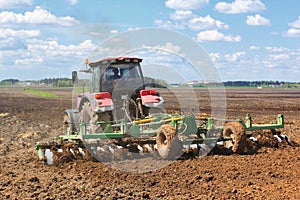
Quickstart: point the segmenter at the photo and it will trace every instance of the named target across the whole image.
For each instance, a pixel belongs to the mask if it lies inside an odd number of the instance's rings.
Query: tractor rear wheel
[[[225,124],[222,134],[224,138],[232,138],[229,140],[225,140],[224,143],[224,147],[229,149],[232,148],[232,152],[235,153],[242,153],[246,145],[246,133],[244,127],[241,123],[237,122],[229,122]]]
[[[181,146],[178,139],[176,130],[172,125],[168,124],[164,124],[158,129],[157,134],[156,140],[157,148],[158,153],[161,158],[170,160],[173,159],[177,159],[181,154]]]

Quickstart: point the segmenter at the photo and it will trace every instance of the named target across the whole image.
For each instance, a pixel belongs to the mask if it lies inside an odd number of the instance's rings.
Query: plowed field
[[[158,170],[145,173],[131,173],[111,168],[104,163],[80,160],[73,162],[63,163],[58,166],[47,166],[38,161],[34,145],[36,141],[46,140],[62,133],[62,122],[63,110],[71,108],[71,89],[57,89],[45,88],[41,90],[56,94],[59,98],[48,98],[32,94],[20,87],[0,87],[0,199],[240,199],[300,199],[300,137],[300,90],[276,89],[226,89],[227,98],[226,117],[230,119],[244,118],[247,113],[251,113],[254,121],[268,123],[276,118],[277,114],[282,113],[285,117],[285,128],[280,131],[291,140],[292,146],[283,141],[279,143],[277,139],[267,133],[261,138],[259,148],[247,155],[223,155],[217,152],[204,157],[194,157],[182,158]],[[209,102],[209,93],[204,89],[199,89],[201,110],[209,115],[211,111],[206,107]],[[172,107],[172,103],[168,102],[168,94],[161,94],[166,96],[166,106]],[[146,165],[154,158],[143,158]],[[263,132],[256,132],[258,136]],[[126,168],[126,160],[123,167]]]

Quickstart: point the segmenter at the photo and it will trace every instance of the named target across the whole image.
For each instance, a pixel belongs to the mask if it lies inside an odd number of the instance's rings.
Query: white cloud
[[[131,31],[140,30],[140,27],[129,27],[128,26],[127,31]]]
[[[167,0],[165,4],[166,6],[166,7],[177,10],[193,10],[198,9],[208,4],[209,2],[209,0]]]
[[[26,6],[31,6],[33,4],[33,0],[0,0],[0,9],[16,8],[20,8]]]
[[[212,60],[214,63],[221,58],[220,53],[218,52],[216,53],[210,53],[209,55]]]
[[[285,67],[291,65],[294,67],[300,64],[292,64],[295,57],[292,57],[288,54],[269,54],[271,55],[267,55],[262,61],[262,64],[268,68],[278,68],[278,69],[282,68],[286,68],[285,70],[285,71],[289,69],[290,70],[293,68],[287,68]]]
[[[282,47],[273,47],[267,46],[269,47],[265,47],[266,50],[270,52],[287,52],[290,50],[288,48]]]
[[[289,26],[293,27],[289,29],[288,28],[287,35],[287,36],[296,37],[300,37],[300,16],[298,16],[298,19],[296,21],[289,23]]]
[[[172,44],[171,42],[167,42],[163,45],[151,46],[143,46],[143,48],[155,50],[160,49],[165,51],[169,51],[174,53],[178,53],[179,55],[181,48],[182,47]]]
[[[68,2],[72,5],[74,5],[78,3],[78,0],[68,0]]]
[[[92,31],[88,33],[91,35],[96,36],[101,36],[102,34],[100,32]]]
[[[290,26],[294,28],[299,28],[300,30],[300,16],[298,16],[298,19],[296,21],[289,23],[289,27]]]
[[[300,29],[296,29],[292,28],[288,30],[287,33],[288,36],[296,37],[300,37]]]
[[[32,54],[43,55],[47,55],[47,57],[52,56],[62,56],[60,57],[75,55],[82,55],[87,53],[96,48],[96,45],[93,44],[91,40],[86,40],[81,43],[77,45],[63,45],[54,40],[46,40],[48,41],[32,39],[34,40],[28,40],[28,46],[27,50]]]
[[[200,17],[194,18],[189,20],[189,27],[194,30],[209,29],[228,29],[229,27],[229,26],[222,22],[213,18],[209,15],[208,15],[204,17]]]
[[[197,40],[200,41],[218,41],[235,42],[239,42],[241,41],[241,37],[239,35],[235,36],[229,35],[225,35],[217,30],[207,30],[205,31],[199,32],[197,36]]]
[[[224,55],[221,53],[220,52],[212,53],[209,54],[211,58],[214,62],[231,62],[229,63],[235,62],[240,60],[240,58],[246,55],[246,52],[244,51],[240,51],[233,53],[229,53]]]
[[[13,59],[14,61],[13,65],[20,65],[24,66],[28,65],[30,67],[33,63],[37,66],[36,64],[48,65],[52,62],[55,61],[55,62],[59,61],[58,65],[62,63],[66,60],[74,60],[75,58],[79,58],[83,59],[84,56],[96,48],[96,45],[93,44],[91,40],[86,40],[82,42],[77,45],[63,45],[54,40],[43,40],[31,39],[26,41],[27,49],[23,50],[19,50],[18,54],[17,59]],[[10,53],[12,57],[16,58],[16,56],[12,53]],[[54,69],[56,67],[50,66]]]
[[[1,48],[0,55],[2,50],[3,51],[5,49],[15,49],[15,39],[11,38],[4,38],[6,39],[1,39],[0,42],[0,50]],[[1,60],[1,56],[0,58]]]
[[[184,20],[189,19],[192,17],[193,17],[193,15],[192,11],[186,10],[187,11],[177,10],[175,12],[170,15],[170,17],[171,19],[176,21],[180,20]]]
[[[160,27],[171,29],[178,29],[180,30],[188,28],[194,31],[202,30],[207,29],[228,29],[229,27],[228,25],[221,21],[213,18],[209,15],[207,15],[203,17],[194,15],[191,11],[177,11],[169,16],[171,20],[166,20],[166,21],[159,19],[155,20],[154,24]]]
[[[38,56],[34,57],[21,59],[16,59],[14,63],[16,65],[29,65],[30,63],[34,63],[39,64],[43,62],[44,61],[42,57]]]
[[[224,2],[220,2],[215,5],[215,9],[220,12],[222,13],[231,14],[235,14],[251,12],[255,12],[262,11],[266,9],[265,5],[259,0],[235,0],[231,3]]]
[[[257,14],[253,16],[247,16],[247,18],[246,23],[251,26],[267,26],[271,25],[270,21],[264,17],[260,16],[262,15]]]
[[[114,29],[110,31],[111,34],[115,34],[119,33],[119,31],[115,29]]]
[[[157,27],[167,28],[171,28],[172,26],[172,25],[171,21],[167,21],[167,22],[161,19],[155,19],[154,21],[154,25],[159,26]]]
[[[18,38],[35,37],[40,35],[40,31],[38,30],[21,30],[5,29],[1,29],[0,27],[0,38],[9,38],[11,37]]]
[[[172,52],[178,52],[176,53],[180,52],[181,48],[182,47],[174,45],[170,42],[168,42],[160,48],[165,49]]]
[[[260,50],[260,47],[258,46],[253,45],[248,48],[251,50]]]
[[[175,28],[173,29],[184,29],[186,28],[186,24],[183,22],[174,22],[169,20],[165,21],[160,19],[158,19],[154,21],[154,24],[159,27],[164,28],[171,29]]]
[[[234,62],[238,60],[238,59],[246,54],[244,51],[239,51],[241,52],[237,52],[232,54],[227,54],[224,56],[226,60],[230,62]]]
[[[63,17],[57,17],[46,10],[41,8],[42,7],[36,6],[33,12],[26,12],[23,14],[18,14],[11,12],[5,11],[0,13],[0,23],[3,24],[54,24],[64,26],[72,26],[80,23],[76,20],[74,18],[69,16]]]
[[[268,56],[271,57],[269,58],[276,60],[288,59],[289,57],[289,55],[287,54],[273,54]]]
[[[284,80],[297,81],[300,74],[300,49],[293,50],[285,47],[260,47],[258,50],[258,46],[251,45],[252,49],[254,49],[258,51],[253,56],[253,52],[249,52],[249,56],[247,52],[242,50],[232,53],[230,52],[230,48],[224,50],[225,52],[218,52],[210,53],[210,58],[214,61],[215,65],[224,79],[225,80]]]

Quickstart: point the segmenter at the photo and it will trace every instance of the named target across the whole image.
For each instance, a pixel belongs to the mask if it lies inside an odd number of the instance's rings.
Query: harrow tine
[[[52,165],[53,163],[53,154],[50,149],[46,149],[45,152],[46,164],[48,165]]]

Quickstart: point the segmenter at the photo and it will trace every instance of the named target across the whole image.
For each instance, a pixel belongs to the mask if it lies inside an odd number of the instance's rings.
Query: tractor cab
[[[116,58],[108,58],[98,61],[90,63],[89,64],[92,72],[90,80],[90,93],[101,92],[110,92],[111,94],[122,91],[122,95],[133,95],[129,94],[136,90],[144,89],[144,79],[141,68],[140,63],[143,60],[139,58],[120,57]]]

